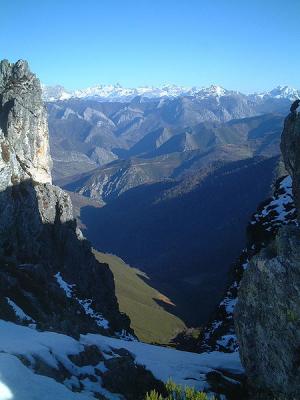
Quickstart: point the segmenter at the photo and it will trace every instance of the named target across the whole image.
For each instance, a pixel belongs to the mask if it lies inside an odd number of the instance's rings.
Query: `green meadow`
[[[169,299],[147,283],[147,275],[135,268],[131,267],[118,257],[113,255],[94,251],[96,258],[100,261],[108,264],[114,276],[116,288],[116,293],[121,311],[127,314],[131,320],[131,325],[139,339],[144,342],[153,343],[168,344],[171,338],[185,328],[184,322],[174,315],[166,311],[157,301],[161,304],[165,303],[172,306],[172,302]]]

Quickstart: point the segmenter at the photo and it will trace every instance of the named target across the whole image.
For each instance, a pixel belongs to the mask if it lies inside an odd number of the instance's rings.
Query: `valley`
[[[269,197],[270,185],[276,174],[278,157],[263,160],[242,161],[226,165],[201,177],[195,176],[180,183],[166,182],[144,185],[128,191],[106,205],[98,208],[87,205],[80,208],[80,221],[86,228],[82,230],[96,249],[118,255],[128,263],[146,272],[150,279],[150,284],[172,300],[176,305],[175,310],[163,304],[166,309],[181,318],[190,326],[197,326],[206,321],[226,287],[228,270],[245,244],[245,228],[249,218],[262,196]],[[195,306],[198,310],[197,315],[193,312]],[[260,180],[256,181],[259,174]]]
[[[63,140],[56,128],[74,113],[69,109],[62,116],[50,120],[50,143],[40,83],[23,60],[13,64],[5,60],[0,63],[1,108],[0,113],[1,157],[0,230],[0,315],[1,357],[0,393],[7,400],[28,397],[127,400],[161,399],[163,395],[179,393],[186,400],[192,395],[206,400],[212,395],[219,399],[239,400],[267,394],[266,399],[274,400],[282,388],[282,376],[293,383],[283,390],[299,394],[298,376],[293,365],[297,351],[299,239],[297,216],[299,205],[299,143],[295,139],[299,130],[299,116],[294,110],[285,118],[282,136],[283,111],[234,119],[200,122],[201,115],[195,116],[196,124],[184,128],[177,119],[172,128],[161,127],[153,133],[140,133],[137,127],[126,133],[116,148],[105,148],[110,141],[98,141],[103,129],[83,132],[81,123],[73,119],[72,128],[66,123]],[[93,117],[98,129],[108,117],[85,108],[87,100],[80,100],[83,119]],[[276,352],[264,348],[266,343],[281,343]],[[265,362],[272,364],[272,381],[264,370]],[[109,102],[106,109],[122,107],[121,103]],[[60,187],[52,184],[52,161],[55,181]],[[277,361],[284,358],[287,362],[282,365]],[[113,133],[104,132],[107,140]],[[253,343],[258,350],[252,354]]]
[[[261,238],[256,238],[259,222],[250,230],[249,221],[261,200],[269,198],[274,190],[275,182],[286,173],[280,161],[280,137],[288,98],[276,97],[257,101],[238,115],[220,116],[214,107],[214,115],[206,113],[205,107],[211,107],[217,98],[218,107],[223,111],[222,96],[213,97],[209,106],[200,104],[199,99],[165,98],[157,111],[155,99],[136,99],[107,103],[105,99],[73,99],[58,103],[60,108],[73,106],[78,115],[68,112],[63,121],[72,116],[63,135],[74,132],[69,126],[76,127],[76,119],[86,119],[86,105],[97,126],[92,133],[69,141],[67,147],[56,134],[53,151],[61,151],[64,155],[58,164],[54,158],[55,182],[69,192],[74,204],[76,217],[83,232],[93,245],[97,259],[108,264],[114,276],[120,310],[130,317],[131,325],[139,339],[146,342],[171,345],[183,350],[198,352],[215,351],[235,354],[238,346],[233,320],[233,312],[237,299],[236,291],[249,260],[259,249]],[[85,157],[86,165],[78,163],[79,173],[72,169],[74,151]],[[123,113],[127,122],[119,124],[114,116],[116,108],[118,117]],[[284,196],[277,182],[277,196]],[[102,115],[90,110],[101,108]],[[59,124],[60,119],[56,115],[54,125]],[[262,227],[264,234],[268,238],[267,228]],[[104,119],[103,115],[113,121],[114,125]],[[55,102],[47,105],[50,112]],[[231,101],[235,95],[226,93]],[[172,119],[167,118],[170,109]],[[176,113],[172,107],[177,103]]]
[[[49,118],[50,146],[54,164],[54,179],[56,184],[69,191],[76,209],[76,214],[84,233],[97,251],[118,255],[127,263],[148,275],[149,284],[173,302],[175,307],[163,302],[160,306],[191,328],[205,323],[218,303],[227,285],[227,274],[245,244],[245,230],[248,220],[260,200],[269,196],[272,183],[278,175],[279,145],[284,113],[293,91],[282,88],[259,97],[213,88],[188,95],[166,96],[160,98],[143,96],[104,98],[91,95],[60,100],[54,99],[47,103]]]
[[[121,1],[43,1],[1,0],[0,75],[0,400],[300,400],[300,147],[299,0],[280,1]]]

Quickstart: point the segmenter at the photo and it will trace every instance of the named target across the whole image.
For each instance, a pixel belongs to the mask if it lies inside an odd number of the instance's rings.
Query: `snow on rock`
[[[32,318],[28,315],[14,302],[10,299],[11,298],[6,297],[7,302],[11,307],[14,311],[16,315],[19,319],[21,321],[28,321],[33,323],[35,322],[33,318]]]
[[[217,339],[217,343],[220,347],[227,348],[231,348],[235,344],[237,339],[235,334],[226,334],[228,335],[223,335],[218,341]]]
[[[98,326],[104,328],[104,329],[108,329],[109,327],[109,322],[99,313],[95,312],[91,306],[91,305],[93,301],[92,299],[86,299],[82,300],[78,298],[77,299],[78,303],[84,308],[86,315],[88,315],[95,320]]]
[[[92,305],[93,301],[92,299],[81,299],[74,295],[73,291],[76,287],[76,285],[67,283],[62,277],[60,272],[58,272],[53,276],[56,278],[57,282],[62,290],[63,290],[68,298],[73,298],[82,306],[84,310],[86,315],[90,316],[93,320],[94,319],[98,326],[103,328],[105,329],[109,329],[109,322],[99,313],[94,311],[91,305]]]
[[[235,298],[226,297],[220,304],[221,306],[224,305],[226,310],[227,314],[233,313],[235,306],[237,302],[237,299]]]
[[[104,368],[103,362],[99,362],[97,366],[85,365],[80,367],[72,362],[70,356],[74,356],[78,355],[84,351],[85,347],[83,343],[65,335],[52,332],[40,332],[8,322],[0,320],[0,356],[4,355],[13,359],[11,369],[7,370],[7,363],[0,364],[0,381],[4,382],[10,389],[14,395],[20,392],[20,397],[16,396],[15,399],[56,399],[93,399],[95,393],[104,395],[109,399],[120,399],[120,395],[112,395],[105,390],[101,385],[101,379],[96,372],[96,367],[100,370]],[[53,379],[32,373],[36,367],[36,360],[40,360],[48,366],[47,370],[53,370],[59,377],[59,371],[63,366],[63,375],[66,370],[70,378],[66,378],[63,383],[54,381]],[[41,394],[41,397],[32,395],[25,397],[27,388],[26,379],[33,385],[31,393]],[[48,387],[49,397],[42,396],[42,391],[45,385]],[[80,389],[82,393],[74,395],[71,390],[72,387]],[[88,375],[93,377],[94,383],[85,377]],[[17,357],[25,361],[23,366]],[[25,367],[29,362],[29,368]]]
[[[227,354],[219,352],[204,353],[200,354],[180,351],[138,342],[121,341],[117,339],[91,334],[81,336],[81,342],[87,344],[94,344],[108,351],[121,346],[126,349],[135,356],[136,363],[143,365],[153,373],[156,378],[165,382],[170,378],[177,383],[183,385],[192,386],[199,390],[209,390],[206,378],[206,374],[211,371],[217,369],[224,369],[233,373],[242,373],[243,369],[240,362],[238,353],[231,353]]]
[[[241,278],[245,269],[248,267],[248,260],[272,239],[278,231],[279,227],[283,225],[296,223],[296,211],[293,199],[292,188],[292,181],[290,175],[279,179],[276,183],[274,193],[272,197],[261,204],[251,218],[248,228],[248,236],[249,244],[247,249],[244,249],[233,270],[233,278],[232,282],[219,305],[213,318],[206,326],[200,342],[200,351],[220,351],[231,352],[238,351],[238,344],[235,332],[233,317],[234,311],[237,301],[237,296]]]
[[[258,224],[262,224],[267,231],[273,230],[284,224],[292,223],[296,223],[296,211],[293,200],[292,189],[292,180],[290,176],[287,176],[280,181],[279,181],[276,189],[271,199],[270,199],[258,209],[258,212],[254,214],[252,219],[250,223],[252,225]]]
[[[0,320],[0,382],[17,400],[39,399],[48,400],[73,399],[91,399],[101,395],[108,399],[114,400],[121,399],[121,395],[109,393],[102,385],[101,373],[106,372],[105,360],[115,357],[119,357],[118,350],[125,349],[134,356],[136,364],[144,365],[156,378],[166,382],[170,377],[178,384],[195,387],[200,390],[209,390],[209,386],[206,380],[206,373],[218,370],[225,370],[229,372],[239,374],[243,372],[238,353],[226,353],[215,352],[199,354],[186,352],[142,343],[117,339],[96,334],[81,335],[79,341],[65,335],[52,332],[40,332],[9,322]],[[91,346],[96,346],[102,355],[97,364],[80,366],[74,363],[75,358]],[[36,360],[42,360],[48,367],[43,370],[63,371],[69,375],[62,380],[55,380],[45,376],[34,374],[36,366]],[[75,394],[70,388],[81,391]]]
[[[138,339],[136,338],[124,329],[119,332],[115,332],[115,336],[119,339],[121,339],[127,341],[138,341]]]
[[[60,272],[56,272],[58,273],[53,276],[56,278],[57,282],[62,290],[63,290],[68,298],[72,298],[73,296],[73,287],[75,287],[75,285],[73,284],[69,284],[64,281],[62,277]]]
[[[248,255],[245,250],[242,254],[235,267],[234,274],[234,278],[233,282],[229,287],[223,299],[218,306],[214,317],[210,323],[208,323],[204,330],[200,344],[200,351],[211,351],[234,352],[238,352],[238,344],[234,329],[233,315],[235,306],[237,302],[237,293],[242,272],[244,269],[244,265],[247,265],[247,259]]]

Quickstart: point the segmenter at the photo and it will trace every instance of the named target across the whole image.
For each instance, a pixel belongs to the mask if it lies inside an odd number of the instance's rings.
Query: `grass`
[[[144,281],[148,279],[144,273],[127,265],[123,260],[116,256],[110,254],[106,254],[94,251],[96,258],[100,261],[108,264],[114,276],[116,288],[116,293],[121,311],[126,313],[131,318],[131,325],[140,340],[149,343],[154,343],[167,344],[170,340],[176,334],[185,328],[185,324],[177,317],[168,312],[154,300],[156,299],[169,305],[173,303],[168,298],[149,285]]]

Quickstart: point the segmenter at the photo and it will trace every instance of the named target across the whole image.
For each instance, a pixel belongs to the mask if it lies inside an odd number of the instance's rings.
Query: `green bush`
[[[145,400],[214,400],[213,398],[209,398],[207,394],[203,392],[197,392],[194,388],[188,387],[183,387],[177,384],[170,380],[166,384],[167,397],[163,397],[158,393],[154,390],[146,394]]]
[[[292,310],[287,310],[287,318],[288,322],[296,322],[298,319],[296,313]]]

